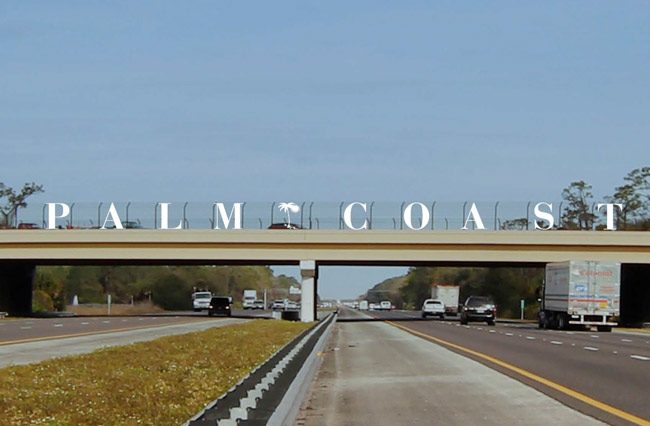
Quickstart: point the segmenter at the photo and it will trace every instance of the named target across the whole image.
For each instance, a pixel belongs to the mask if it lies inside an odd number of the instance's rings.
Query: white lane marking
[[[526,339],[531,340],[536,340],[536,338],[531,336],[526,336]]]
[[[21,326],[20,328],[24,330],[33,328],[30,326]]]
[[[595,335],[590,335],[590,337],[595,338],[599,338],[599,336]]]
[[[513,336],[513,333],[505,333],[506,336]]]
[[[613,351],[613,354],[618,354],[618,351]]]
[[[583,349],[590,351],[597,351],[600,349],[593,347],[592,347],[586,346],[588,347],[583,347]]]
[[[88,322],[81,322],[81,325],[87,325],[90,323]]]
[[[489,330],[489,333],[496,333],[496,331],[494,330]]]
[[[142,321],[146,318],[139,318],[140,321]]]
[[[129,320],[125,319],[122,319],[122,322],[126,322]]]
[[[633,341],[629,339],[621,339],[622,342],[628,342],[628,343]]]
[[[550,341],[551,344],[557,345],[561,345],[564,343],[560,341]]]
[[[105,320],[101,322],[105,324],[107,324],[111,322],[109,320]]]
[[[57,323],[52,325],[55,327],[63,327],[63,324],[59,323]]]
[[[650,357],[648,357],[637,355],[631,355],[630,357],[637,360],[648,361],[650,360]]]
[[[481,327],[477,327],[478,330],[483,330],[483,328]]]

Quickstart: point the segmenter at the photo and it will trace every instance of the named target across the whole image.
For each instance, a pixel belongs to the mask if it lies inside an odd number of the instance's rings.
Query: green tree
[[[35,193],[44,192],[43,186],[35,183],[25,183],[19,192],[17,192],[12,188],[5,185],[4,183],[0,182],[0,200],[5,200],[0,202],[0,227],[16,227],[18,224],[18,209],[23,208],[27,206],[26,199]]]
[[[563,199],[567,204],[563,211],[562,218],[563,226],[568,229],[590,230],[593,226],[596,216],[593,214],[591,205],[593,197],[591,190],[592,186],[581,180],[582,181],[572,182],[568,187],[563,190],[562,195]]]
[[[513,219],[504,221],[501,225],[501,229],[504,230],[523,230],[527,228],[528,226],[528,219],[526,218],[516,218],[518,219]]]
[[[616,188],[614,194],[606,199],[610,202],[617,203],[624,205],[618,217],[618,229],[624,229],[635,228],[641,223],[646,221],[650,215],[650,167],[644,167],[630,171],[624,179],[626,183]]]

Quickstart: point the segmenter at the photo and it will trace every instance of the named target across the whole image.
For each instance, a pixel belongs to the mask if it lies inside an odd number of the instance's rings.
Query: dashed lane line
[[[388,321],[387,323],[414,335],[444,346],[450,348],[469,354],[499,366],[564,394],[612,415],[641,426],[650,426],[650,421],[637,416],[590,397],[584,394],[540,376],[522,368],[513,365],[499,359],[454,343],[413,330],[403,325]]]
[[[638,360],[645,361],[649,361],[650,359],[650,357],[648,357],[637,355],[632,355],[629,357]]]

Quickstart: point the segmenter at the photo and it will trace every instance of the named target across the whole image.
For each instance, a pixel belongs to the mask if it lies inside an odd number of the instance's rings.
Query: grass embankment
[[[128,424],[175,425],[182,423],[235,384],[253,368],[306,328],[308,324],[280,321],[257,320],[245,324],[228,326],[190,334],[160,338],[154,341],[104,349],[85,355],[62,358],[24,366],[17,366],[0,369],[0,409],[2,424],[13,425],[27,424],[102,425]]]

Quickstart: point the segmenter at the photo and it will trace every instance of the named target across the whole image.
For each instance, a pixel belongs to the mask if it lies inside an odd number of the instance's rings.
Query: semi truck
[[[457,285],[438,284],[434,283],[431,287],[431,299],[436,299],[442,301],[445,307],[445,315],[457,315],[458,311],[460,289]]]
[[[541,290],[540,307],[538,318],[539,328],[565,329],[573,325],[587,327],[596,326],[598,331],[611,331],[612,327],[617,325],[617,319],[620,313],[620,263],[612,262],[586,261],[573,261],[550,263],[546,265],[544,283]]]
[[[256,290],[251,289],[247,289],[243,291],[243,295],[242,304],[243,309],[254,309],[255,307],[255,302],[257,299],[257,294]]]

